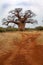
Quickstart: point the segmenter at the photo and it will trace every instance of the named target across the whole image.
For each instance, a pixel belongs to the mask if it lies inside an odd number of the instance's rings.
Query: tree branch
[[[24,23],[32,23],[30,24],[36,23],[37,24],[38,23],[37,20],[30,19]]]
[[[32,18],[30,17],[36,16],[31,10],[27,10],[25,13],[24,17],[27,19],[28,18]]]
[[[20,19],[21,18],[19,14],[22,10],[22,8],[16,8],[16,9],[9,12],[10,13],[14,14],[14,15]]]
[[[10,23],[14,23],[18,25],[19,24],[19,20],[18,22],[16,21],[6,21],[8,22],[3,22],[3,24],[8,25]]]

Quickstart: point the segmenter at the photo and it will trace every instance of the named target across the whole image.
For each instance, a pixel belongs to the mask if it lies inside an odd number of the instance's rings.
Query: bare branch
[[[30,17],[36,16],[31,10],[27,10],[25,13],[24,17],[27,18],[32,18]]]
[[[22,10],[22,8],[16,8],[16,9],[9,12],[10,13],[15,14],[16,17],[20,18],[20,15],[19,14]]]
[[[37,20],[31,19],[30,19],[24,23],[32,23],[30,24],[36,23],[37,24],[38,23]]]
[[[9,23],[13,23],[17,24],[19,29],[22,30],[26,29],[25,28],[25,24],[28,23],[32,23],[30,24],[37,23],[37,20],[34,20],[30,18],[36,15],[30,10],[25,11],[25,13],[22,12],[22,8],[16,8],[8,13],[12,14],[8,16],[6,20],[5,18],[3,19],[4,23],[2,23],[8,25]]]
[[[3,22],[3,25],[8,25],[10,23],[14,23],[18,25],[19,23],[18,19],[17,21],[15,20],[16,21],[11,20],[9,21]]]
[[[15,12],[19,12],[18,13],[22,11],[22,8],[17,8],[16,7]]]
[[[7,19],[7,21],[14,20],[15,18],[15,16],[8,16]]]

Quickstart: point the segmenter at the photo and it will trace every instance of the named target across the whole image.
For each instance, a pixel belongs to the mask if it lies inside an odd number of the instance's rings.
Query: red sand
[[[43,65],[43,45],[37,45],[36,40],[36,38],[40,35],[38,34],[33,34],[29,35],[31,34],[25,34],[27,33],[23,34],[21,32],[22,38],[22,40],[21,41],[17,43],[18,42],[14,40],[13,42],[12,40],[12,46],[14,48],[4,53],[3,51],[3,54],[0,54],[1,55],[0,58],[0,65]]]

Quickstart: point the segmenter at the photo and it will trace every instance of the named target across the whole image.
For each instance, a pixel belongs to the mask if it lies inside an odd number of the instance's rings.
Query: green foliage
[[[43,26],[39,26],[35,28],[25,28],[26,31],[31,31],[36,30],[39,31],[37,30],[42,31],[43,30]]]
[[[10,27],[6,28],[6,31],[17,31],[19,29],[15,28],[8,28]]]
[[[0,32],[6,32],[6,29],[1,27],[0,28]]]
[[[34,29],[38,30],[43,30],[43,26],[39,26]]]
[[[14,28],[10,27],[4,28],[0,27],[0,32],[7,32],[18,31],[18,28]],[[37,30],[41,30],[42,32],[43,28],[42,26],[39,26],[35,28],[25,28],[25,31],[30,31]]]
[[[7,27],[9,28],[4,28],[0,27],[0,32],[9,32],[14,31],[18,31],[18,29],[16,28],[11,28]]]

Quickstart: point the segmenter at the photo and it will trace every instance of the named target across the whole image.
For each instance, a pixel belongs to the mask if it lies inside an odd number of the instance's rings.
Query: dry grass
[[[43,65],[43,31],[38,31],[40,32],[36,31],[32,31],[30,32],[24,31],[26,32],[12,32],[0,33],[0,65]]]

